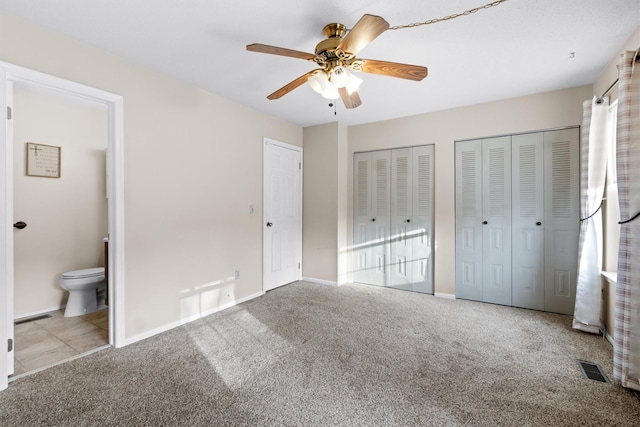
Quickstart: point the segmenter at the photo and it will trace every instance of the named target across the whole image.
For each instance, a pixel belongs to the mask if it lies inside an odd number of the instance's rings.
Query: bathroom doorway
[[[97,108],[103,116],[109,160],[105,161],[105,152],[103,148],[92,153],[96,163],[101,156],[100,168],[103,173],[101,189],[96,188],[96,192],[101,192],[104,198],[109,191],[109,198],[103,203],[102,210],[106,205],[108,214],[102,220],[102,230],[96,231],[102,234],[96,243],[98,250],[89,255],[91,264],[99,265],[104,255],[108,254],[109,263],[105,266],[108,274],[109,308],[105,313],[83,320],[94,325],[89,329],[99,329],[98,323],[107,329],[109,334],[101,333],[108,345],[119,347],[124,345],[124,317],[122,312],[124,305],[124,269],[123,158],[122,97],[89,87],[0,61],[0,79],[5,84],[0,87],[0,107],[7,112],[6,121],[0,121],[0,139],[5,155],[0,167],[0,271],[0,303],[7,311],[5,321],[0,322],[0,342],[8,342],[8,346],[0,345],[0,391],[8,386],[8,376],[15,372],[14,321],[14,296],[17,290],[14,274],[20,272],[18,268],[14,271],[14,264],[25,263],[24,254],[16,253],[14,224],[26,220],[14,217],[14,168],[26,168],[19,156],[14,164],[14,141],[13,116],[21,113],[14,108],[21,106],[19,101],[14,107],[14,94],[20,92],[45,94],[59,101],[63,98],[67,103]],[[47,202],[56,197],[56,189],[39,194],[42,211],[47,209]],[[75,215],[78,220],[83,215],[70,209],[60,209],[64,212],[48,212],[51,217],[62,214]],[[107,253],[103,252],[102,239],[107,232],[110,240]],[[78,240],[82,232],[70,230],[70,240]],[[59,155],[73,157],[73,150],[64,151],[63,146]],[[42,257],[29,260],[27,255],[26,262],[42,262]],[[52,318],[63,317],[60,313],[48,312]],[[43,306],[40,300],[41,306],[27,314],[37,314]],[[54,260],[58,255],[54,246],[51,250]],[[59,305],[65,303],[59,293]],[[29,310],[28,303],[19,310]],[[40,125],[37,121],[29,125],[36,127]],[[26,142],[14,140],[18,146]],[[24,145],[25,156],[28,148]],[[34,322],[44,322],[46,318]],[[47,180],[56,178],[40,178]],[[59,272],[66,271],[66,267]]]
[[[22,83],[15,83],[13,89],[13,212],[16,223],[23,222],[24,228],[14,229],[14,370],[12,378],[50,366],[109,345],[107,305],[100,301],[97,312],[91,312],[93,307],[78,307],[73,314],[67,310],[69,293],[61,288],[60,273],[80,270],[105,267],[105,249],[103,243],[108,234],[108,203],[106,181],[106,155],[108,135],[108,112],[105,104],[59,93]],[[91,311],[80,316],[66,317],[64,313],[78,315],[80,309]],[[99,299],[94,291],[94,306]]]

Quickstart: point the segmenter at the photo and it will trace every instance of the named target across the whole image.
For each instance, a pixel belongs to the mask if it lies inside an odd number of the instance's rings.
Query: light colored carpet
[[[108,349],[12,382],[8,390],[0,393],[0,426],[62,425],[66,426],[117,425],[385,426],[389,425],[452,426],[640,426],[640,400],[620,386],[584,379],[576,362],[577,358],[600,364],[611,379],[612,348],[602,338],[571,330],[571,317],[460,300],[448,300],[426,295],[362,285],[335,287],[300,282],[271,291],[259,298],[119,350]]]

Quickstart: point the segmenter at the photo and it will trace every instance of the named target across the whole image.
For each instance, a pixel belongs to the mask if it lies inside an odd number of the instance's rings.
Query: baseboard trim
[[[224,310],[233,307],[242,303],[259,297],[265,294],[263,291],[261,291],[248,296],[200,313],[162,326],[124,340],[123,347],[134,343],[168,331],[175,328],[194,321],[207,316]]]
[[[14,316],[14,321],[20,320],[22,319],[34,317],[63,309],[66,307],[66,303],[61,305],[52,307],[34,312],[23,314],[18,315],[20,316]]]
[[[602,327],[601,326],[600,331],[607,341],[613,346],[615,346],[613,337],[612,337],[604,327]]]
[[[337,282],[335,281],[329,281],[321,279],[312,278],[306,277],[302,277],[301,280],[304,281],[315,283],[332,286],[339,286]]]
[[[454,294],[442,293],[435,292],[434,295],[436,297],[455,300],[456,298],[456,297]]]

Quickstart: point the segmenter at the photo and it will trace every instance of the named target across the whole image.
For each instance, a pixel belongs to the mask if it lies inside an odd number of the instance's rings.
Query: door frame
[[[0,109],[6,116],[0,122],[0,150],[4,155],[4,161],[0,161],[0,271],[5,271],[0,276],[0,306],[5,314],[4,318],[0,318],[0,390],[7,389],[9,366],[13,364],[14,351],[8,351],[8,340],[13,338],[13,249],[13,123],[8,114],[13,114],[13,86],[17,83],[101,104],[106,107],[108,118],[108,186],[109,190],[108,215],[109,248],[108,285],[110,301],[109,310],[109,344],[117,348],[125,345],[124,288],[124,164],[123,97],[109,92],[5,62],[0,61]]]
[[[298,269],[297,280],[300,280],[302,276],[302,233],[303,191],[303,172],[304,168],[303,159],[303,148],[301,147],[285,143],[265,137],[263,137],[263,198],[262,221],[263,272],[262,277],[262,287],[263,293],[266,292],[266,274],[268,250],[266,246],[267,241],[266,236],[267,229],[266,224],[267,220],[266,215],[266,185],[267,181],[266,160],[266,145],[273,145],[298,152],[300,156],[300,167],[299,200],[298,212],[300,220],[299,225],[298,259],[300,260],[300,268]]]

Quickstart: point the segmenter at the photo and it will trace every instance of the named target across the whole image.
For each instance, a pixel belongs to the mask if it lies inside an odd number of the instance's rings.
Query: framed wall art
[[[60,177],[61,153],[61,147],[47,145],[29,142],[27,142],[26,147],[27,151],[26,156],[27,160],[26,171],[26,175],[31,176],[58,178]]]

